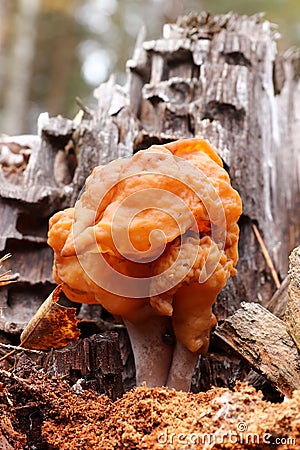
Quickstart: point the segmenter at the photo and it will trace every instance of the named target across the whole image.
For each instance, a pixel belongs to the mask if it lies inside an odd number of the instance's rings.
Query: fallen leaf
[[[39,350],[48,350],[52,348],[56,349],[64,347],[72,341],[77,340],[80,334],[80,330],[76,327],[78,322],[75,316],[76,312],[76,308],[71,308],[62,306],[57,303],[59,299],[62,289],[62,285],[58,285],[55,289],[44,302],[34,316],[27,325],[20,337],[20,346],[25,348]]]

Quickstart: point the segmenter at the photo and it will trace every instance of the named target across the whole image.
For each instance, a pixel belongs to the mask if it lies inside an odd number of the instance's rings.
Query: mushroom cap
[[[238,255],[239,228],[237,222],[242,211],[241,200],[236,190],[232,188],[228,174],[223,167],[222,160],[204,139],[188,139],[151,147],[136,153],[131,158],[114,161],[106,166],[96,167],[86,181],[85,191],[74,207],[57,213],[50,219],[48,242],[54,251],[54,280],[63,283],[63,290],[71,300],[84,303],[101,303],[111,314],[137,318],[152,307],[155,314],[171,316],[174,322],[173,326],[181,341],[195,351],[205,344],[203,336],[212,325],[211,308],[218,294],[230,276],[234,276]],[[193,330],[185,340],[184,335],[187,329]],[[199,324],[201,313],[206,326]],[[177,319],[179,310],[184,320]],[[188,291],[191,301],[185,300]],[[202,325],[202,344],[199,330]]]

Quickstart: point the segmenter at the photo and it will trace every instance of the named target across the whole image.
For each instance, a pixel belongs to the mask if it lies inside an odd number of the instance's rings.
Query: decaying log
[[[110,398],[114,400],[123,394],[122,373],[122,364],[117,333],[113,332],[104,332],[104,333],[81,339],[77,342],[73,343],[62,349],[45,352],[18,348],[15,355],[10,357],[11,362],[4,361],[0,364],[5,365],[13,362],[16,368],[20,368],[28,363],[28,361],[34,362],[36,366],[42,368],[50,374],[55,376],[60,375],[65,377],[73,384],[77,383],[78,389],[89,388],[101,393],[105,394]],[[0,354],[6,354],[17,347],[0,344]]]
[[[300,247],[296,247],[293,251],[290,256],[290,267],[289,271],[291,280],[288,292],[289,296],[285,316],[287,330],[293,339],[300,353]]]
[[[214,336],[220,340],[220,344],[230,348],[253,366],[254,369],[264,375],[269,381],[273,383],[280,392],[285,395],[290,396],[293,390],[300,389],[300,358],[296,347],[286,328],[285,322],[279,319],[259,304],[253,303],[242,303],[241,308],[214,331]]]

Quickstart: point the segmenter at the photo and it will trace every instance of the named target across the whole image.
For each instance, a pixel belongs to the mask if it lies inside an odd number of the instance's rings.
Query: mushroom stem
[[[174,351],[171,365],[167,381],[167,386],[170,388],[175,388],[176,390],[189,391],[191,383],[192,376],[196,362],[198,358],[198,354],[192,352],[185,347],[181,342],[177,340]]]
[[[169,345],[163,342],[163,335],[170,330],[170,318],[163,316],[152,315],[145,320],[138,323],[134,323],[123,317],[123,320],[129,335],[134,356],[136,369],[136,384],[139,385],[146,381],[148,387],[162,386],[167,384],[168,373],[171,363],[173,348]]]

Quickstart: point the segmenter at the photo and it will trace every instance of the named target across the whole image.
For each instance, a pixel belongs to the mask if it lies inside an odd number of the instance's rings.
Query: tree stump
[[[139,37],[133,56],[127,63],[128,79],[124,88],[115,84],[113,77],[97,89],[98,109],[91,111],[86,108],[80,123],[58,118],[40,121],[41,136],[29,138],[7,138],[0,140],[0,146],[18,144],[18,154],[28,155],[20,167],[2,164],[0,172],[0,236],[1,250],[12,253],[13,257],[6,267],[20,274],[19,283],[0,290],[0,331],[5,338],[13,339],[53,288],[51,275],[52,255],[46,244],[47,223],[49,216],[58,210],[74,204],[83,186],[85,179],[96,165],[107,163],[115,158],[127,156],[154,143],[162,143],[181,138],[204,137],[217,149],[243,201],[243,214],[240,221],[240,233],[238,274],[221,293],[215,306],[215,312],[218,320],[224,320],[239,308],[241,301],[257,301],[266,307],[275,289],[270,270],[253,232],[253,223],[258,228],[281,281],[287,275],[288,255],[299,239],[300,223],[299,168],[299,106],[300,102],[299,55],[291,52],[284,56],[278,55],[276,47],[277,34],[271,24],[258,15],[249,17],[232,14],[217,16],[202,13],[180,18],[176,24],[165,25],[162,39],[143,42],[143,36]],[[208,355],[211,372],[215,370],[213,357]],[[197,368],[200,374],[208,371],[201,368],[201,359]],[[206,385],[212,384],[209,378]],[[219,356],[216,367],[220,364]]]

